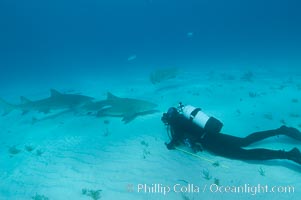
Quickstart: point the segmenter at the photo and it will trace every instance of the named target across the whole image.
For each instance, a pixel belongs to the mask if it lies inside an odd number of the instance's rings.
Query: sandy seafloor
[[[52,119],[47,119],[32,123],[32,117],[40,119],[50,116],[33,112],[23,116],[19,111],[15,111],[6,116],[0,116],[0,181],[0,199],[20,200],[31,199],[36,195],[43,195],[51,200],[83,200],[92,198],[81,193],[83,189],[100,190],[101,199],[118,199],[122,200],[143,199],[147,200],[172,199],[176,200],[191,199],[267,199],[280,200],[287,199],[296,200],[301,198],[301,166],[286,160],[262,161],[247,162],[219,157],[206,152],[196,154],[204,158],[219,162],[221,166],[214,166],[207,161],[176,150],[168,151],[163,143],[169,140],[165,128],[160,119],[163,111],[172,106],[176,106],[179,101],[201,107],[203,111],[221,120],[225,124],[221,132],[239,136],[243,136],[256,131],[277,128],[284,123],[301,129],[301,80],[298,74],[273,71],[263,69],[253,70],[254,76],[251,82],[239,79],[248,70],[192,71],[181,69],[178,77],[155,85],[151,84],[147,73],[139,76],[112,79],[95,77],[79,80],[77,84],[59,83],[46,85],[40,84],[6,89],[1,97],[13,102],[18,102],[18,95],[24,95],[32,99],[48,97],[48,89],[53,87],[61,91],[78,92],[101,99],[105,98],[108,91],[120,96],[147,100],[158,104],[161,112],[139,117],[127,124],[123,124],[120,118],[97,118],[90,116],[78,116],[71,114],[62,115]],[[259,192],[254,195],[254,190],[247,192],[211,192],[209,188],[217,178],[220,186],[247,186],[251,187],[268,185],[269,189],[275,186],[283,191],[285,186],[294,186],[294,192]],[[161,184],[167,186],[192,184],[199,187],[200,192],[170,192],[165,195],[157,191],[149,192],[137,191],[138,184]],[[294,146],[301,148],[301,143],[280,135],[250,146],[250,148],[261,147],[290,150]],[[203,170],[208,170],[212,178],[207,181],[203,176]],[[16,154],[11,154],[8,149],[14,146],[21,151]],[[31,153],[25,147],[30,145],[35,148]],[[259,172],[260,168],[266,172],[263,177]],[[103,120],[110,120],[107,125]],[[256,96],[251,97],[250,92]]]

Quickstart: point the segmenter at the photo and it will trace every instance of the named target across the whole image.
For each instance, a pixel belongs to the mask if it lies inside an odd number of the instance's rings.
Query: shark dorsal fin
[[[107,100],[113,100],[118,98],[118,97],[109,92],[107,94]]]
[[[51,89],[50,92],[51,93],[51,97],[56,97],[62,95],[61,93],[54,89]]]
[[[27,98],[23,96],[22,97],[21,95],[20,100],[22,104],[30,103],[32,101]]]

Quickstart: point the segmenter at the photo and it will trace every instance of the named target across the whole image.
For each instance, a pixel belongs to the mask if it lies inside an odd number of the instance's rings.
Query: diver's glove
[[[175,148],[172,142],[168,143],[165,142],[165,144],[168,150],[170,150],[175,149]]]

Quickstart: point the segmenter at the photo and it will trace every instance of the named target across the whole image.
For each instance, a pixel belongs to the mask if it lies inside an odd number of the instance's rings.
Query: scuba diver
[[[221,156],[233,159],[246,160],[260,160],[283,159],[291,160],[301,165],[301,153],[298,148],[294,148],[289,151],[264,149],[265,148],[244,149],[244,147],[272,136],[285,135],[301,142],[301,132],[295,128],[284,126],[284,125],[279,128],[272,130],[261,131],[253,133],[243,138],[221,133],[220,134],[223,124],[217,118],[207,116],[200,108],[196,108],[190,105],[184,106],[181,102],[178,108],[173,107],[169,108],[168,112],[163,114],[161,121],[169,127],[171,141],[169,143],[165,143],[166,147],[170,150],[181,144],[185,144],[191,148],[195,152],[205,150]]]

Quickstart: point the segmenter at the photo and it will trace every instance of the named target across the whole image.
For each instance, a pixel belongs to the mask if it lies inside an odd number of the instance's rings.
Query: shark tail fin
[[[4,116],[10,113],[11,111],[15,109],[15,106],[7,102],[1,98],[0,99],[0,106],[3,107],[3,111],[4,111],[2,115],[3,116]]]

